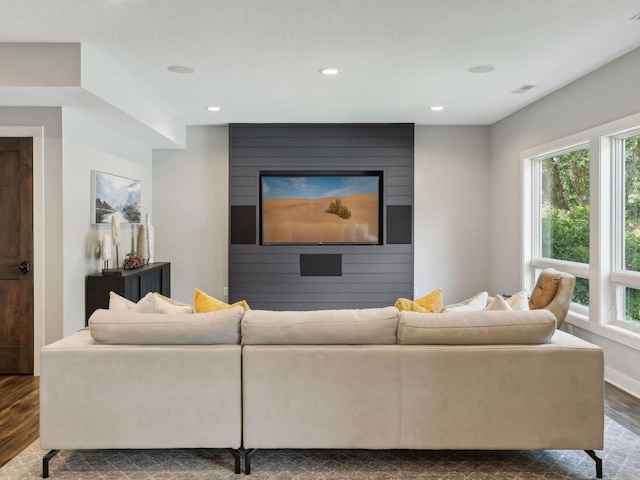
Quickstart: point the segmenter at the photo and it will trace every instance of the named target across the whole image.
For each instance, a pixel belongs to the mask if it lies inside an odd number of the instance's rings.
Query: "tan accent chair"
[[[557,329],[561,326],[565,319],[570,306],[576,279],[573,275],[556,270],[552,268],[547,268],[540,273],[529,301],[529,306],[531,310],[540,309],[546,309],[551,311],[555,316],[557,320]]]

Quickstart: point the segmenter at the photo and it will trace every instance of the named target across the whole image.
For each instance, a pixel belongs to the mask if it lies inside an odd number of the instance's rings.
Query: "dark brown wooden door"
[[[0,373],[33,374],[34,339],[33,334],[33,304],[33,275],[31,263],[33,259],[33,179],[32,138],[0,138]]]

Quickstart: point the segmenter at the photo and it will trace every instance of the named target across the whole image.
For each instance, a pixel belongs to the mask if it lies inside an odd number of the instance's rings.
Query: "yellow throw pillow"
[[[399,310],[412,311],[422,313],[438,313],[442,312],[444,305],[442,291],[441,289],[437,289],[432,292],[414,301],[409,300],[405,298],[399,298],[396,302],[394,306]]]
[[[195,308],[197,313],[203,313],[240,306],[246,311],[251,309],[245,300],[238,301],[233,304],[228,304],[211,296],[196,288],[194,292],[194,300]]]
[[[439,288],[432,292],[416,300],[415,303],[433,313],[441,313],[444,307],[443,297],[442,290]]]

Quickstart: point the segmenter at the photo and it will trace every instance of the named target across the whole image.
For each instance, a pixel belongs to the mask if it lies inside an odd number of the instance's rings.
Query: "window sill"
[[[589,320],[588,316],[577,314],[573,312],[569,312],[565,322],[569,324],[598,335],[636,350],[640,351],[640,334],[615,325],[604,324],[597,324]]]

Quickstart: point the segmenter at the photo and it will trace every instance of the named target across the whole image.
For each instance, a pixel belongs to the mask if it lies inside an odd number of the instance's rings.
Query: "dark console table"
[[[135,269],[123,270],[121,275],[104,275],[100,273],[91,274],[86,277],[85,292],[85,313],[86,317],[85,324],[87,324],[90,316],[96,309],[109,307],[109,292],[112,291],[132,301],[136,302],[150,292],[157,292],[170,298],[170,262],[158,262]]]

